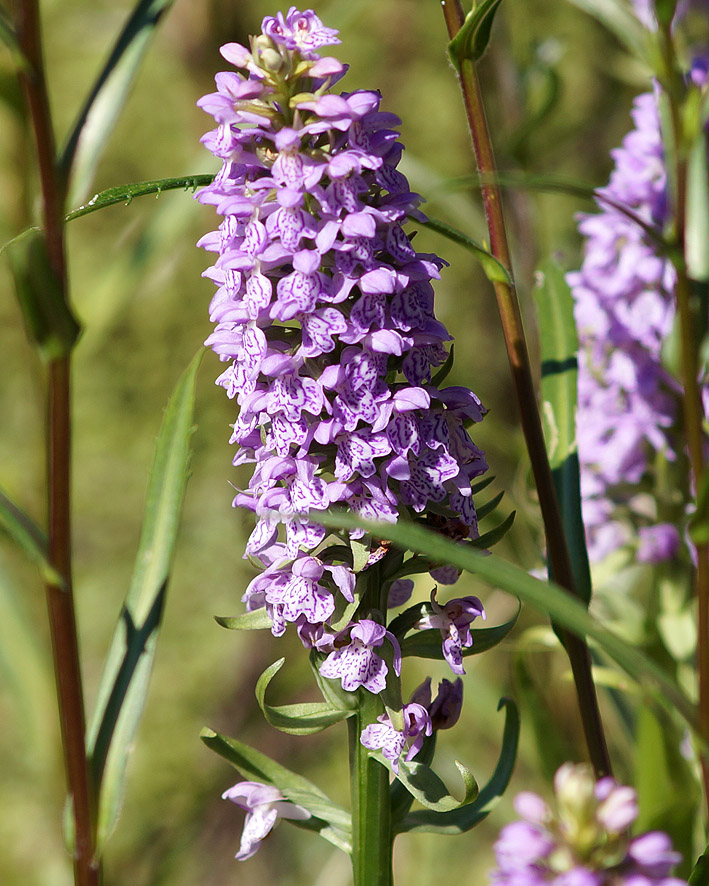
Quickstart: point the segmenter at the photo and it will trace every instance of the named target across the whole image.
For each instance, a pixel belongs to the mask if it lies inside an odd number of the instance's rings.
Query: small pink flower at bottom
[[[222,798],[230,800],[247,812],[238,853],[234,856],[238,860],[246,860],[255,854],[261,843],[274,827],[279,817],[297,820],[306,820],[312,815],[304,808],[288,801],[277,788],[260,783],[245,781],[236,784],[222,794]]]

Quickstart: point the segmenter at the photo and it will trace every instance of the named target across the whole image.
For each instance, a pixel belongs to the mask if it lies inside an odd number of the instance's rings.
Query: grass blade
[[[105,664],[93,717],[88,729],[87,746],[91,761],[93,777],[99,796],[97,852],[101,852],[116,822],[122,802],[127,758],[144,707],[176,541],[189,464],[196,376],[201,356],[200,352],[182,375],[168,404],[157,441],[154,461],[149,481],[143,525],[133,576]]]
[[[173,0],[140,0],[126,23],[75,122],[59,160],[62,171],[68,178],[73,166],[73,178],[71,190],[70,204],[87,193],[103,149],[124,105],[133,81],[158,21],[172,4]]]

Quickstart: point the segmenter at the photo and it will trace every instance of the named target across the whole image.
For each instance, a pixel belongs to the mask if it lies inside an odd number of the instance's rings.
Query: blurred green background
[[[192,474],[147,707],[131,762],[124,813],[106,854],[106,883],[157,886],[270,883],[339,886],[350,882],[348,860],[317,837],[282,824],[252,861],[234,863],[243,815],[218,796],[237,779],[227,764],[203,747],[197,735],[204,724],[238,737],[304,773],[345,803],[347,795],[345,726],[306,739],[284,736],[265,725],[253,699],[254,681],[268,664],[285,654],[289,665],[279,678],[284,702],[317,698],[298,641],[224,631],[211,617],[241,612],[240,597],[252,574],[241,557],[251,518],[231,509],[233,470],[228,440],[235,407],[212,382],[220,366],[210,352],[201,368]],[[93,702],[103,660],[128,583],[138,539],[146,481],[163,407],[178,376],[211,330],[206,311],[214,287],[199,276],[210,259],[193,244],[217,224],[213,212],[179,191],[112,207],[69,224],[70,291],[84,330],[74,363],[74,527],[77,610],[89,711]],[[570,4],[508,0],[495,23],[491,48],[481,67],[500,169],[563,174],[601,185],[611,169],[608,152],[628,128],[631,96],[648,87],[642,73],[603,30]],[[444,21],[436,0],[325,0],[312,4],[326,25],[341,29],[342,46],[331,50],[352,66],[343,87],[381,89],[384,108],[401,116],[405,173],[428,200],[427,211],[482,240],[485,234],[475,192],[456,181],[473,170],[469,142],[455,77],[446,57]],[[0,883],[10,886],[68,886],[71,868],[60,837],[63,779],[44,599],[39,576],[11,546],[0,542]],[[217,170],[217,163],[198,143],[211,121],[194,106],[197,98],[213,89],[213,74],[225,67],[217,47],[259,31],[261,18],[280,8],[263,1],[178,0],[160,24],[96,176],[92,193],[115,184]],[[509,693],[523,706],[523,732],[518,765],[510,791],[540,787],[557,757],[582,757],[567,666],[545,629],[519,640],[535,619],[524,613],[511,639],[499,649],[469,660],[462,724],[440,738],[437,768],[455,787],[454,757],[463,760],[483,783],[494,767],[503,727],[496,701]],[[491,289],[468,254],[424,230],[416,244],[451,261],[437,290],[437,312],[456,337],[456,364],[449,383],[471,385],[491,411],[473,438],[486,451],[497,490],[505,489],[504,512],[517,508],[517,522],[498,552],[531,569],[541,567],[540,533]],[[41,523],[44,519],[43,368],[26,342],[6,262],[0,256],[0,485]],[[42,4],[49,85],[60,143],[131,8],[125,0],[50,0]],[[520,285],[533,351],[535,331],[529,297],[538,260],[553,253],[570,268],[580,261],[573,214],[591,207],[576,197],[519,190],[506,193]],[[406,835],[396,843],[397,881],[432,886],[440,881],[479,883],[492,865],[491,842],[512,811],[507,797],[484,824],[462,838]],[[36,220],[37,200],[33,147],[8,55],[0,48],[0,243]],[[481,595],[493,625],[514,611],[514,601],[468,577],[455,591]],[[529,698],[536,713],[553,708],[545,756],[540,758],[529,722]],[[404,689],[413,689],[428,671],[442,679],[447,667],[410,668]]]

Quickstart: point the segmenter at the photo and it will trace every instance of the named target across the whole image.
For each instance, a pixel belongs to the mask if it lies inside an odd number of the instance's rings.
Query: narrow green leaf
[[[578,368],[577,364],[578,340],[573,310],[573,299],[562,268],[555,260],[549,259],[542,264],[537,276],[537,284],[533,293],[538,315],[538,323],[541,342],[542,386],[542,415],[549,458],[552,469],[560,466],[568,456],[577,451],[575,417]]]
[[[45,581],[50,582],[57,587],[63,587],[63,580],[50,563],[48,557],[48,544],[46,536],[33,520],[16,505],[0,490],[0,528],[8,534],[18,546],[36,562]]]
[[[516,515],[516,511],[512,511],[498,526],[481,535],[477,538],[472,540],[468,543],[471,547],[486,550],[500,541],[507,533],[512,526]]]
[[[351,851],[351,819],[349,813],[342,807],[330,800],[328,796],[310,781],[283,766],[262,753],[237,740],[204,728],[200,737],[207,746],[228,761],[246,778],[277,787],[287,799],[307,809],[315,818],[303,821],[288,820],[290,824],[312,830],[317,830],[323,837],[346,851]]]
[[[595,18],[609,30],[636,57],[648,63],[650,58],[648,38],[648,32],[633,13],[630,6],[620,0],[569,0],[573,5]]]
[[[165,191],[180,189],[194,191],[198,188],[210,184],[214,179],[214,174],[197,174],[197,175],[169,178],[126,184],[112,187],[96,194],[85,204],[69,212],[66,217],[67,222],[76,219],[109,206],[121,203],[128,205],[132,202],[133,198],[153,194],[158,196]]]
[[[19,44],[15,27],[10,19],[3,9],[0,8],[0,42],[4,43],[10,53],[14,67],[18,72],[27,68],[27,62]]]
[[[481,577],[493,586],[505,590],[581,637],[587,636],[593,640],[662,705],[676,709],[692,729],[696,729],[696,714],[694,706],[673,679],[657,664],[600,624],[583,605],[554,583],[540,581],[522,569],[492,554],[484,554],[467,545],[458,544],[425,527],[412,522],[380,523],[362,520],[354,514],[339,509],[324,512],[318,511],[315,518],[321,524],[341,528],[362,528],[375,534],[387,532],[385,536],[400,548],[423,554],[435,561],[449,563]]]
[[[550,259],[542,264],[534,294],[538,315],[541,345],[542,379],[541,385],[542,415],[546,445],[573,569],[576,590],[580,598],[588,604],[591,596],[591,578],[581,510],[580,475],[576,438],[576,414],[578,371],[577,366],[578,339],[573,309],[573,299],[562,268],[556,261]]]
[[[476,512],[479,521],[489,514],[492,513],[501,501],[504,496],[504,492],[500,492],[490,500],[481,505],[476,505]]]
[[[102,852],[116,822],[122,803],[128,752],[134,739],[145,701],[165,597],[174,553],[189,465],[196,377],[201,357],[200,351],[182,375],[168,404],[157,441],[154,461],[149,480],[143,526],[132,579],[106,660],[99,688],[96,707],[88,729],[87,744],[95,783],[99,789],[97,852]]]
[[[265,608],[262,608],[233,617],[227,617],[215,616],[215,621],[222,627],[232,630],[255,630],[270,629],[272,626],[272,621]]]
[[[688,162],[686,190],[686,217],[685,258],[688,274],[691,279],[702,282],[709,282],[709,168],[707,162],[707,136],[702,128],[693,143]]]
[[[438,630],[424,630],[405,637],[401,643],[402,656],[415,656],[427,659],[443,660],[442,639]],[[516,624],[519,612],[511,619],[496,627],[472,629],[473,645],[462,649],[463,656],[466,657],[484,652],[498,645],[510,632]]]
[[[474,0],[472,10],[468,13],[462,26],[449,45],[448,49],[452,62],[459,72],[463,61],[468,60],[475,62],[481,58],[487,47],[495,14],[502,0]]]
[[[16,294],[30,341],[46,362],[69,354],[80,335],[80,327],[66,302],[62,282],[54,272],[50,264],[44,234],[36,229],[28,229],[8,244],[7,252],[15,284]]]
[[[506,710],[506,716],[501,750],[497,765],[491,779],[480,791],[475,801],[452,811],[437,812],[428,810],[418,810],[408,815],[401,822],[394,822],[395,833],[414,832],[432,832],[444,834],[456,834],[466,832],[475,826],[487,816],[497,803],[509,784],[515,762],[519,735],[519,715],[516,706],[512,700],[503,698],[498,706],[498,710],[504,706]]]
[[[692,870],[688,879],[689,886],[709,886],[709,846],[698,859]]]
[[[502,282],[512,285],[512,279],[509,272],[500,261],[496,258],[482,245],[455,228],[440,220],[429,218],[424,224],[424,226],[444,236],[462,246],[476,256],[490,282]]]
[[[266,720],[273,726],[283,732],[295,735],[305,735],[317,733],[332,725],[345,719],[353,714],[354,710],[334,707],[328,703],[305,703],[277,706],[270,706],[265,699],[266,691],[272,679],[284,664],[286,658],[282,658],[264,671],[257,683],[255,693],[257,700]]]
[[[70,203],[87,193],[102,152],[126,100],[132,83],[159,19],[172,4],[173,0],[139,0],[112,49],[106,62],[80,111],[60,157],[60,166],[67,178],[73,169]]]
[[[449,793],[445,784],[427,764],[414,761],[400,760],[398,773],[394,771],[391,761],[384,756],[381,751],[371,751],[370,755],[393,773],[411,795],[428,809],[438,812],[452,811],[471,803],[478,795],[477,784],[470,770],[458,761],[454,761],[464,782],[464,796],[462,800],[458,800]]]

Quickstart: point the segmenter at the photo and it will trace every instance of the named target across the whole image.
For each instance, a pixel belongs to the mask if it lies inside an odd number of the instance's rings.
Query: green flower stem
[[[572,567],[543,434],[519,304],[514,284],[495,280],[494,285],[525,439],[539,498],[551,570],[556,581],[571,593],[575,593]],[[481,191],[489,234],[491,254],[508,270],[510,281],[513,276],[499,185],[496,180],[496,166],[475,64],[470,60],[462,60],[460,70],[460,80],[478,171],[481,177]],[[584,640],[562,629],[560,634],[569,658],[575,682],[582,722],[591,761],[597,776],[610,774],[611,767],[591,671],[589,651]],[[465,20],[459,0],[443,0],[442,6],[450,38],[455,36]]]
[[[86,757],[84,705],[71,574],[70,485],[71,421],[70,398],[70,357],[66,355],[51,360],[48,369],[48,411],[47,444],[48,466],[48,544],[50,565],[61,580],[48,579],[46,589],[66,777],[72,804],[74,832],[74,874],[76,886],[96,886],[100,881],[100,871],[93,861],[95,806]],[[66,297],[67,288],[64,231],[64,208],[66,183],[57,166],[53,130],[44,70],[38,5],[36,0],[21,0],[18,11],[18,41],[26,63],[19,72],[30,113],[36,142],[42,194],[43,218],[49,261]]]
[[[674,220],[675,226],[674,249],[670,251],[677,274],[676,297],[680,328],[681,370],[683,389],[682,412],[690,464],[696,491],[700,488],[705,472],[704,448],[706,439],[703,427],[704,415],[699,379],[699,343],[695,330],[704,326],[697,314],[697,307],[684,258],[686,243],[688,160],[690,146],[687,139],[681,111],[685,94],[685,87],[676,62],[676,56],[670,24],[663,24],[659,30],[662,66],[661,83],[669,98],[672,151],[667,154],[675,159],[670,180],[674,183]],[[698,628],[697,649],[699,688],[699,734],[703,740],[700,755],[706,808],[709,816],[709,701],[709,544],[695,544],[697,559],[695,585],[698,607]]]
[[[374,721],[383,710],[379,697],[360,689],[361,701],[357,714],[348,719],[349,753],[351,789],[352,841],[352,859],[354,886],[392,886],[392,855],[393,841],[391,830],[389,773],[385,767],[370,757],[367,749],[361,744],[360,737],[363,728]]]

